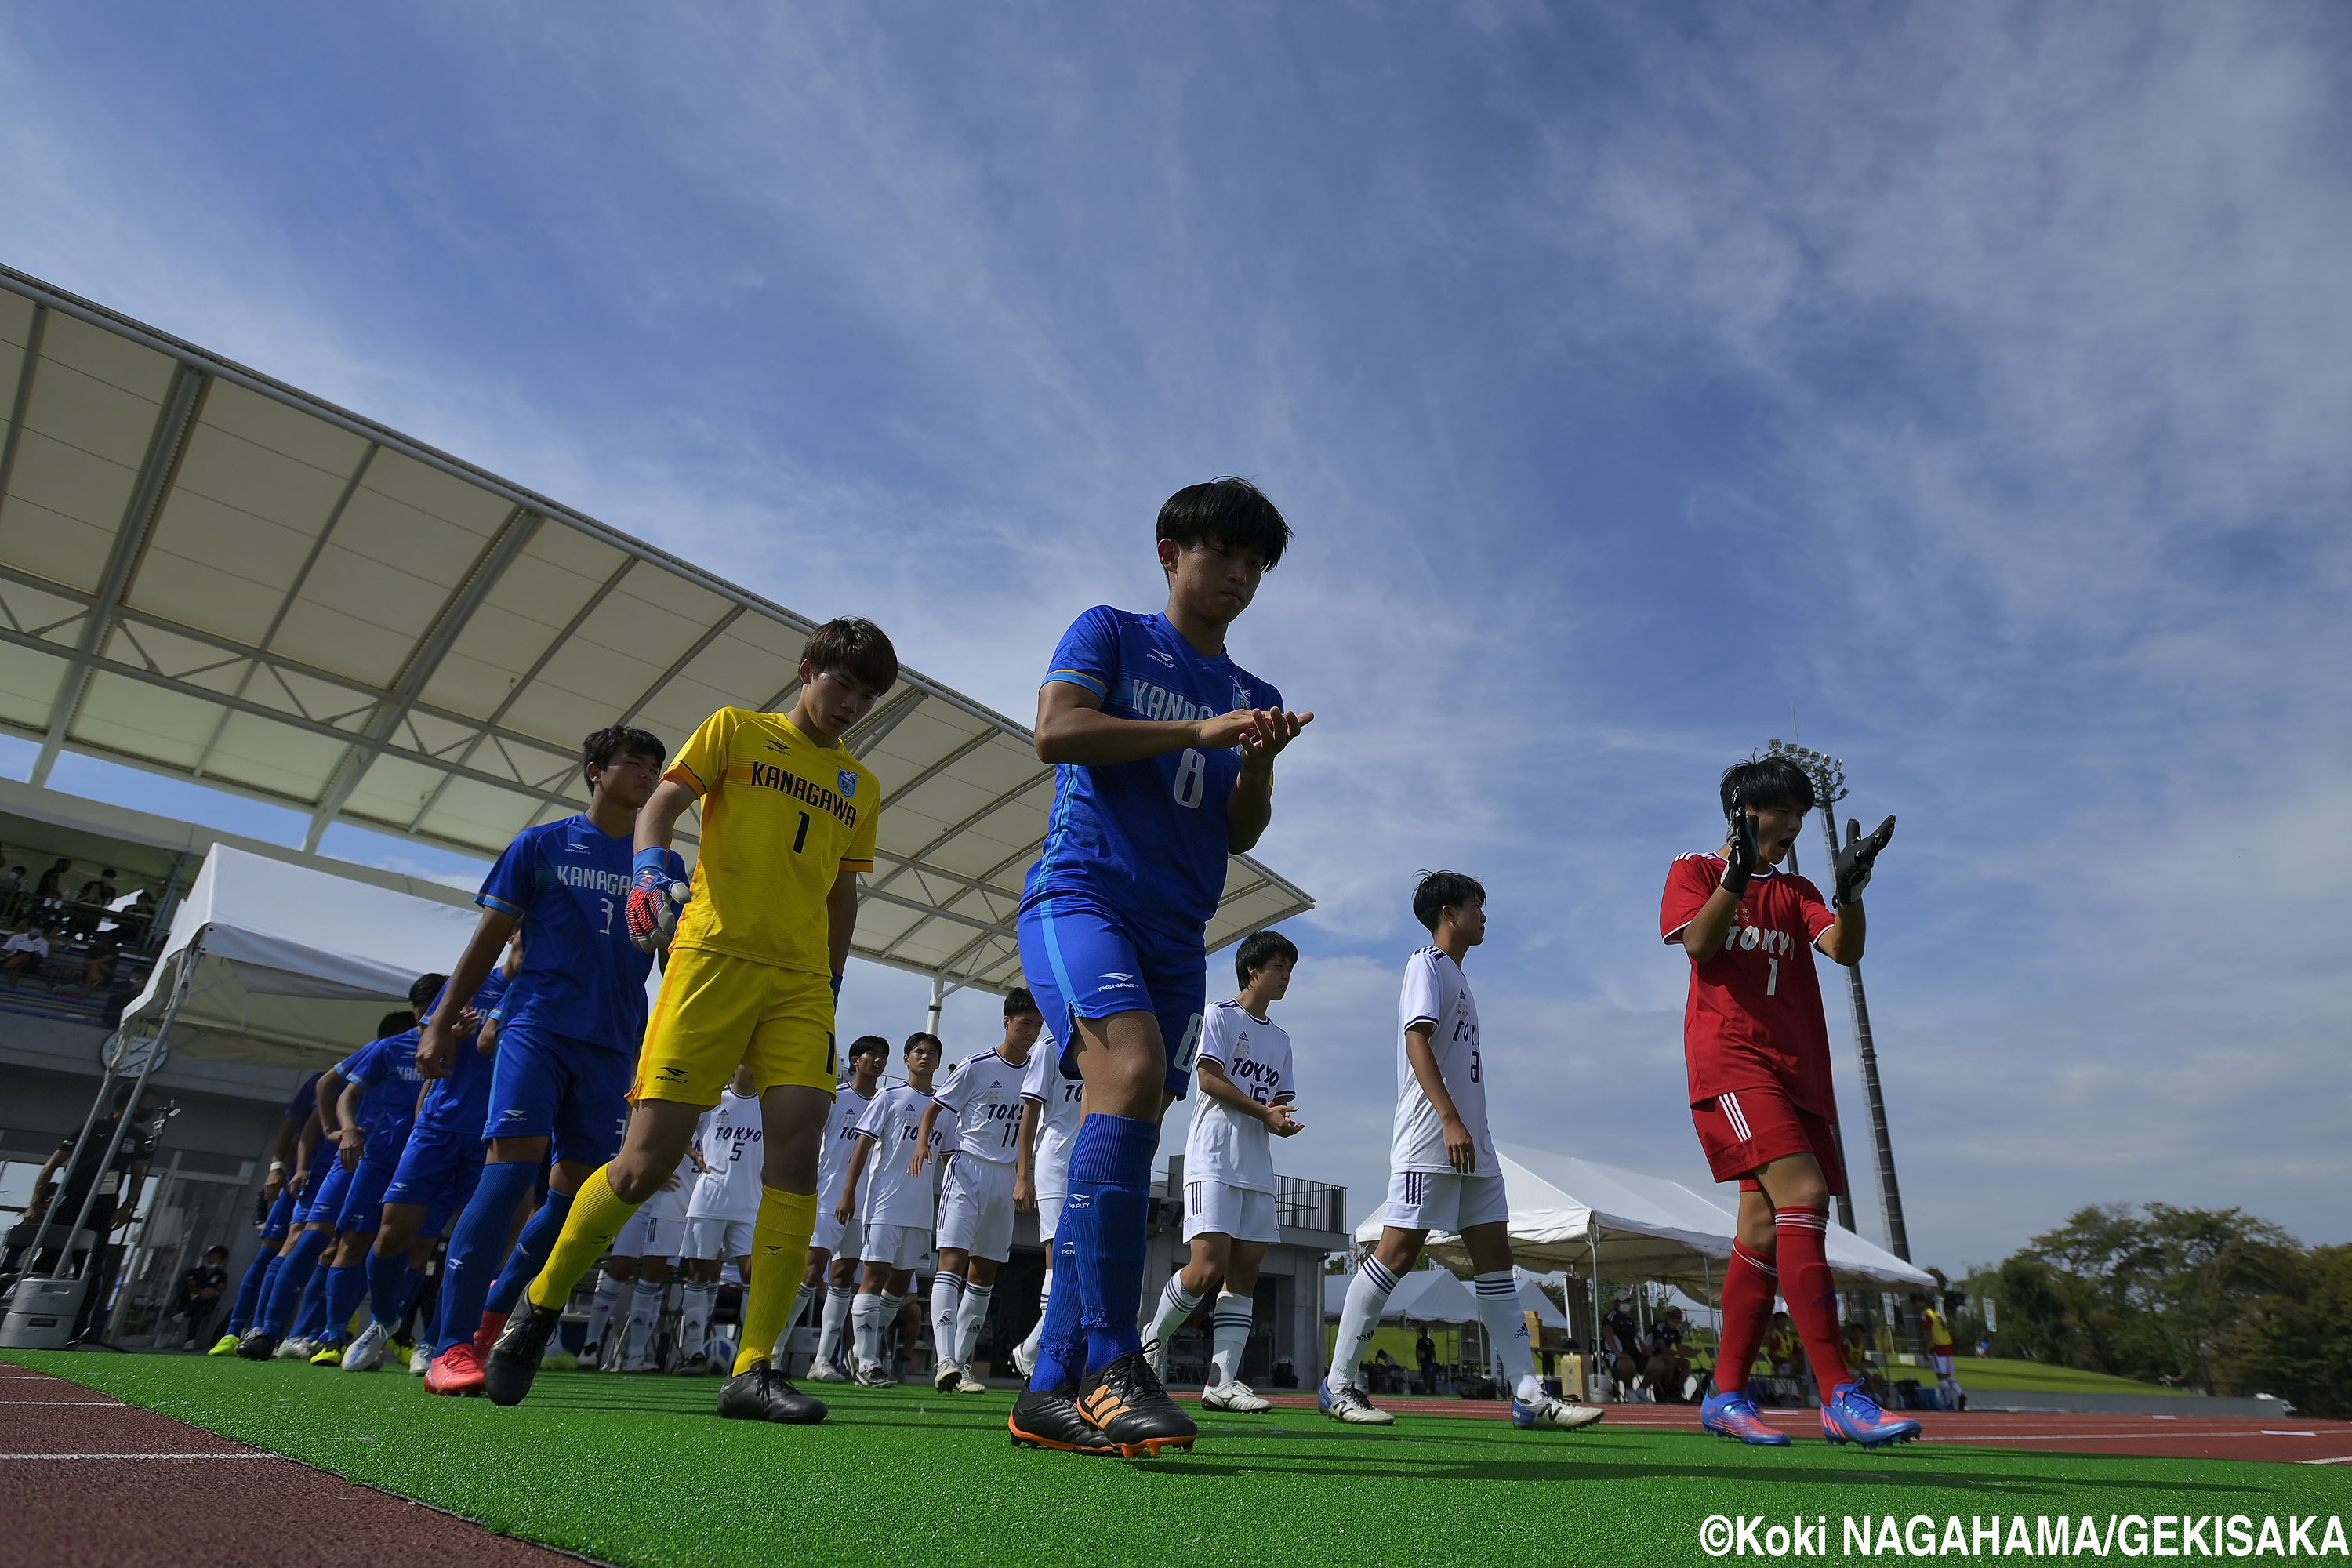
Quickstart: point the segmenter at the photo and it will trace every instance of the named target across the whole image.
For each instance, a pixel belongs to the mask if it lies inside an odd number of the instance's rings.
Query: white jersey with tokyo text
[[[829,1215],[840,1198],[856,1142],[856,1127],[864,1112],[877,1097],[861,1096],[851,1084],[844,1083],[837,1091],[824,1128],[820,1149],[819,1186],[819,1215]]]
[[[1040,1124],[1033,1156],[1033,1180],[1040,1198],[1066,1197],[1068,1156],[1083,1113],[1083,1080],[1065,1078],[1059,1068],[1060,1047],[1049,1030],[1042,1034],[1028,1060],[1022,1086],[1023,1099],[1040,1104]]]
[[[712,1169],[697,1179],[688,1206],[688,1219],[756,1220],[762,1184],[762,1130],[761,1100],[756,1096],[739,1096],[730,1088],[723,1091],[719,1104],[702,1117],[695,1138],[704,1163]]]
[[[1006,1063],[993,1048],[966,1059],[953,1069],[936,1095],[944,1113],[955,1116],[961,1156],[1011,1165],[1015,1161],[1026,1062],[1018,1067]]]
[[[1295,1094],[1290,1038],[1280,1026],[1250,1015],[1236,1000],[1212,1005],[1204,1020],[1198,1060],[1217,1062],[1230,1080],[1262,1107]],[[1269,1130],[1264,1123],[1204,1093],[1198,1099],[1186,1149],[1184,1171],[1186,1182],[1205,1181],[1246,1190],[1271,1193],[1276,1189]]]
[[[1406,1044],[1406,1031],[1416,1023],[1433,1024],[1432,1047],[1443,1082],[1477,1152],[1474,1175],[1500,1175],[1499,1163],[1488,1125],[1476,1007],[1460,965],[1434,945],[1421,948],[1408,960],[1401,994],[1397,1058],[1398,1101],[1393,1121],[1391,1171],[1450,1172],[1442,1124],[1412,1069]]]
[[[914,1152],[921,1119],[933,1101],[932,1095],[906,1082],[883,1090],[866,1106],[856,1125],[855,1133],[874,1142],[862,1179],[859,1211],[863,1225],[907,1226],[928,1230],[932,1226],[935,1167],[928,1166],[920,1175],[909,1175],[908,1168]]]

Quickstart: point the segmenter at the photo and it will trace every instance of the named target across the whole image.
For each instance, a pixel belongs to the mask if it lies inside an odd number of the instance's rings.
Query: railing
[[[1343,1233],[1346,1229],[1346,1188],[1277,1173],[1276,1197],[1278,1225],[1330,1233]],[[1162,1212],[1172,1217],[1161,1223],[1181,1224],[1185,1176],[1181,1156],[1171,1160],[1167,1170],[1155,1183],[1152,1195],[1169,1207]]]

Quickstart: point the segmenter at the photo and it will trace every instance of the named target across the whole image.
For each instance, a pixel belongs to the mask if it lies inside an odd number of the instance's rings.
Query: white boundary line
[[[0,1462],[156,1460],[267,1460],[281,1458],[272,1453],[85,1453],[50,1454],[25,1453],[0,1453]]]

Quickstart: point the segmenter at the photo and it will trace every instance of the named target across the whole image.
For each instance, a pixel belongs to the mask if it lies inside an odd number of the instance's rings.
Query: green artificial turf
[[[2121,1458],[1917,1445],[1867,1455],[1807,1439],[1786,1450],[1752,1449],[1696,1434],[1601,1426],[1579,1434],[1520,1433],[1496,1420],[1407,1415],[1391,1429],[1346,1428],[1292,1408],[1255,1419],[1208,1415],[1196,1453],[1134,1463],[1013,1449],[1003,1427],[1010,1394],[945,1397],[915,1386],[883,1393],[826,1388],[834,1417],[815,1429],[720,1422],[710,1412],[716,1380],[550,1373],[522,1407],[435,1399],[397,1372],[352,1376],[290,1363],[9,1352],[10,1358],[227,1436],[520,1535],[623,1564],[664,1568],[754,1563],[911,1563],[1445,1564],[1472,1562],[1584,1564],[1701,1563],[1699,1523],[1712,1513],[1828,1518],[1826,1557],[1841,1554],[1840,1515],[2072,1515],[2333,1513],[2348,1511],[2343,1470],[2286,1464]]]
[[[1954,1373],[1965,1388],[2030,1390],[2159,1395],[2186,1394],[2188,1391],[2108,1374],[2040,1363],[1997,1358],[1956,1357]],[[1933,1381],[1931,1369],[1906,1374],[1918,1376],[1923,1383]]]

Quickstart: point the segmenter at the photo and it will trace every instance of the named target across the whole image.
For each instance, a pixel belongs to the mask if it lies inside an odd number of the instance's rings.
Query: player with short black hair
[[[1198,1427],[1170,1398],[1142,1352],[1137,1322],[1146,1257],[1152,1155],[1166,1107],[1187,1092],[1206,999],[1205,928],[1224,890],[1228,855],[1253,847],[1270,822],[1273,763],[1314,715],[1286,710],[1279,692],[1236,665],[1227,653],[1227,634],[1289,542],[1290,529],[1270,500],[1244,479],[1221,479],[1178,491],[1160,509],[1156,550],[1169,592],[1164,611],[1139,616],[1099,605],[1078,616],[1059,643],[1039,692],[1034,751],[1057,770],[1052,828],[1026,881],[1018,924],[1024,974],[1062,1049],[1061,1071],[1085,1080],[1087,1113],[1074,1142],[1056,1269],[1068,1286],[1051,1293],[1034,1372],[1007,1424],[1015,1443],[1069,1451],[1140,1455],[1192,1445]]]
[[[1271,1005],[1284,998],[1299,954],[1289,938],[1268,929],[1245,937],[1235,954],[1238,995],[1208,1010],[1195,1069],[1203,1096],[1195,1112],[1184,1156],[1184,1237],[1190,1260],[1169,1279],[1145,1338],[1146,1350],[1163,1381],[1169,1345],[1176,1330],[1198,1310],[1213,1284],[1219,1287],[1211,1316],[1212,1375],[1202,1395],[1203,1407],[1226,1413],[1261,1414],[1273,1406],[1241,1380],[1242,1363],[1254,1315],[1254,1296],[1265,1247],[1280,1239],[1270,1139],[1298,1133],[1291,1044],[1287,1033],[1270,1020]]]
[[[847,1382],[851,1373],[839,1366],[839,1355],[856,1294],[862,1236],[836,1211],[858,1141],[856,1127],[880,1089],[880,1079],[890,1058],[890,1043],[879,1035],[866,1035],[853,1042],[846,1052],[850,1077],[838,1092],[825,1126],[819,1166],[818,1210],[802,1288],[789,1323],[797,1323],[803,1301],[821,1288],[826,1292],[809,1376],[815,1382]]]
[[[1042,1029],[1042,1017],[1031,992],[1016,987],[1004,998],[1003,1043],[960,1063],[937,1091],[921,1121],[913,1164],[918,1173],[929,1156],[930,1133],[943,1110],[956,1121],[957,1155],[943,1179],[935,1227],[937,1258],[929,1306],[937,1353],[934,1379],[938,1392],[984,1393],[987,1386],[966,1371],[992,1298],[997,1269],[1010,1257],[1015,1208],[1014,1190],[1026,1066]]]
[[[1684,854],[1671,865],[1660,907],[1662,938],[1684,949],[1691,968],[1685,1026],[1688,1106],[1715,1178],[1740,1184],[1737,1241],[1725,1270],[1716,1392],[1701,1405],[1703,1429],[1759,1446],[1787,1446],[1789,1437],[1762,1422],[1746,1391],[1747,1378],[1776,1294],[1784,1297],[1820,1386],[1823,1436],[1874,1447],[1917,1436],[1917,1423],[1885,1415],[1849,1371],[1840,1337],[1836,1289],[1825,1256],[1829,1197],[1845,1191],[1822,1002],[1811,954],[1816,949],[1842,965],[1860,962],[1867,929],[1860,897],[1895,825],[1891,815],[1866,838],[1853,821],[1832,865],[1834,892],[1827,903],[1808,879],[1777,870],[1817,797],[1812,778],[1785,756],[1773,755],[1733,763],[1718,782],[1727,835],[1718,852]]]
[[[1388,1425],[1394,1417],[1373,1405],[1356,1380],[1358,1367],[1391,1293],[1417,1262],[1431,1230],[1456,1232],[1471,1259],[1480,1326],[1511,1387],[1509,1416],[1514,1427],[1574,1430],[1602,1419],[1603,1410],[1550,1395],[1541,1387],[1519,1296],[1508,1229],[1508,1198],[1486,1116],[1487,1089],[1476,1005],[1462,967],[1470,949],[1483,942],[1487,926],[1485,892],[1478,881],[1456,872],[1423,873],[1412,904],[1433,940],[1408,960],[1399,1005],[1398,1101],[1393,1122],[1390,1183],[1381,1237],[1349,1283],[1329,1373],[1318,1390],[1318,1407],[1328,1416],[1347,1424]]]
[[[814,1223],[821,1139],[836,1086],[835,1007],[856,927],[858,875],[872,868],[881,801],[877,775],[841,743],[898,679],[898,659],[887,637],[869,621],[841,618],[816,627],[803,647],[798,696],[789,715],[721,708],[687,741],[637,818],[627,931],[644,951],[669,947],[659,998],[638,1058],[632,1114],[620,1152],[586,1180],[548,1260],[490,1353],[485,1389],[497,1404],[526,1397],[573,1285],[689,1149],[695,1125],[740,1066],[749,1065],[761,1101],[764,1170],[736,1360],[717,1400],[720,1415],[802,1425],[823,1420],[827,1406],[796,1389],[771,1360],[798,1287]],[[691,879],[671,843],[679,818],[698,803],[703,840]]]
[[[881,1340],[896,1321],[923,1256],[931,1249],[934,1207],[931,1184],[919,1176],[921,1152],[931,1129],[926,1116],[933,1102],[932,1080],[943,1052],[939,1037],[922,1030],[910,1035],[901,1047],[908,1079],[875,1096],[853,1130],[856,1141],[835,1215],[845,1226],[857,1216],[862,1278],[851,1312],[856,1348],[855,1381],[866,1387],[893,1387],[897,1378],[885,1367]]]
[[[627,1079],[646,1026],[645,981],[651,961],[630,943],[624,917],[637,815],[659,781],[667,749],[656,736],[625,726],[607,726],[583,740],[581,772],[590,792],[587,810],[517,834],[486,878],[475,900],[483,910],[446,994],[425,1023],[416,1049],[417,1067],[429,1078],[455,1081],[451,1115],[479,1113],[485,1163],[450,1233],[425,1387],[437,1395],[473,1395],[484,1388],[483,1356],[534,1264],[554,1242],[586,1177],[616,1149],[627,1117]],[[485,1086],[475,1036],[458,1005],[485,982],[518,931],[524,949],[510,998],[505,999]],[[552,1155],[545,1196],[516,1239],[514,1219],[538,1193],[541,1165]]]

